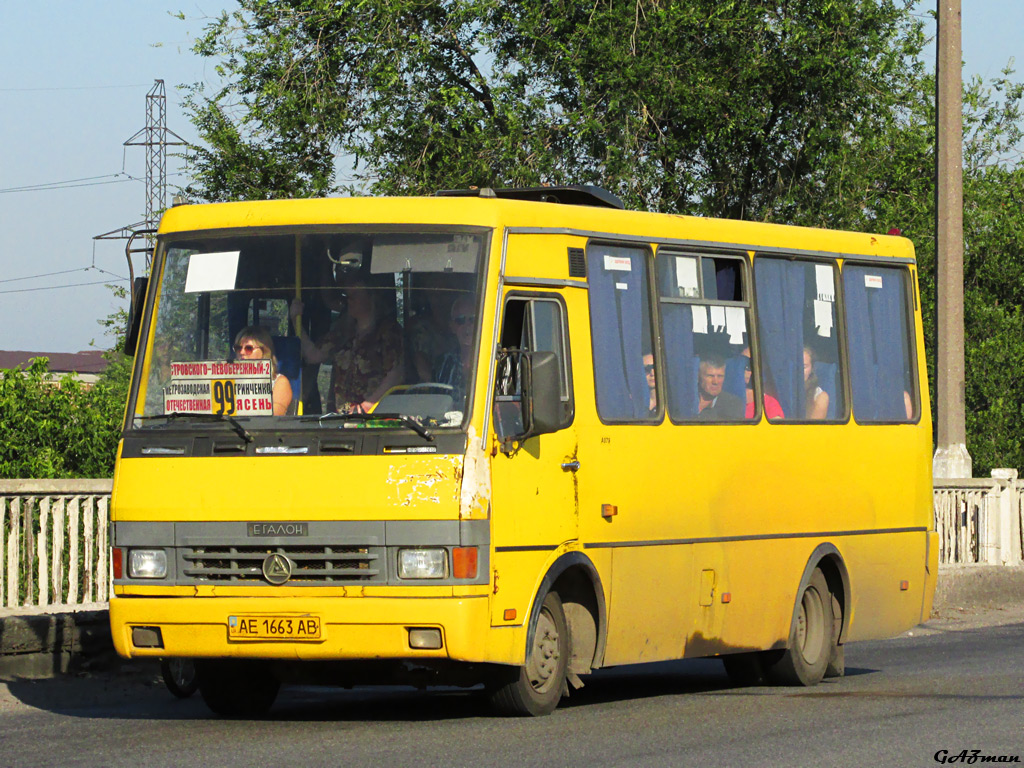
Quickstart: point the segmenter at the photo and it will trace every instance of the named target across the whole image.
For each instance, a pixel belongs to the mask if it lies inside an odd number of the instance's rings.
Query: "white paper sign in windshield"
[[[173,362],[171,366],[171,381],[164,389],[164,413],[188,413],[239,416],[273,415],[273,397],[272,366],[270,360],[240,360],[231,362],[217,361]]]
[[[229,291],[235,288],[238,268],[239,250],[229,252],[199,253],[190,254],[186,278],[184,293],[196,293],[218,291]]]

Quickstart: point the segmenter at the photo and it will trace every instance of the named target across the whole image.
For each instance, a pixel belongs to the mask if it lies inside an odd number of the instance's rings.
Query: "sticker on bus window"
[[[604,269],[607,271],[620,271],[631,272],[631,261],[630,257],[620,257],[604,254]]]
[[[817,299],[824,302],[834,302],[834,274],[831,266],[826,265],[816,264],[815,269]]]
[[[197,293],[215,291],[227,291],[235,288],[240,251],[230,252],[198,253],[190,255],[188,265],[184,293]]]
[[[883,279],[881,275],[865,275],[865,287],[868,288],[879,289],[883,288]]]
[[[676,281],[679,292],[679,297],[688,298],[700,298],[697,268],[697,259],[690,257],[675,257],[676,271]]]
[[[721,306],[710,306],[710,325],[713,330],[720,333],[726,329],[726,316],[725,307]]]
[[[832,321],[832,304],[830,301],[814,300],[813,306],[814,312],[814,322],[819,336],[827,338],[831,337]]]
[[[708,331],[708,321],[707,308],[702,305],[695,305],[691,307],[692,315],[692,324],[694,333],[706,334]]]
[[[730,344],[739,345],[743,343],[743,338],[746,331],[745,318],[745,313],[743,307],[725,307],[725,324],[726,330],[729,335]]]
[[[273,415],[273,394],[272,365],[270,360],[240,360],[231,362],[215,361],[171,362],[171,381],[164,388],[164,413],[187,413],[235,416]]]

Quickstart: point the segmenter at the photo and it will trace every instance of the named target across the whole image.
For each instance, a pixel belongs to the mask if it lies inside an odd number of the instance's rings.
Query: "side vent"
[[[352,441],[322,441],[320,444],[320,454],[352,454],[355,450],[355,443]]]
[[[212,451],[213,455],[236,454],[246,454],[246,443],[214,441]]]
[[[568,248],[569,278],[586,278],[587,276],[585,253],[584,249],[580,248]]]

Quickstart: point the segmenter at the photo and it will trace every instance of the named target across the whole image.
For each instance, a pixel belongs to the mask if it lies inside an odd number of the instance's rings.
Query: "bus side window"
[[[772,420],[845,420],[847,411],[843,390],[836,299],[835,264],[761,256],[754,262],[759,343],[762,355],[762,381],[766,395],[777,398],[783,415],[769,416]]]
[[[849,351],[854,419],[860,423],[883,422],[904,422],[914,420],[919,410],[915,356],[911,344],[913,338],[909,307],[909,274],[906,268],[846,263],[843,268],[844,301],[849,339]]]
[[[676,422],[695,421],[729,422],[752,420],[757,414],[753,394],[756,359],[749,356],[749,295],[744,261],[739,257],[677,252],[662,247],[656,257],[657,284],[662,336],[665,352],[664,362],[668,409],[671,419]],[[748,403],[748,381],[751,389]]]
[[[653,344],[648,275],[649,249],[590,242],[587,248],[588,288],[597,411],[604,422],[658,421],[660,417],[657,408],[651,409],[651,392],[645,367],[645,357],[653,354]]]

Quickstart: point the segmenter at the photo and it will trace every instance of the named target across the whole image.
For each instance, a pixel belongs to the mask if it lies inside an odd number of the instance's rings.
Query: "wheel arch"
[[[585,674],[601,666],[606,644],[606,606],[601,578],[591,560],[583,552],[571,551],[560,555],[550,566],[542,579],[534,597],[529,618],[527,636],[527,649],[532,646],[544,597],[551,591],[557,592],[562,602],[571,641],[569,671],[576,674]]]
[[[840,552],[834,544],[826,542],[817,546],[808,558],[797,589],[791,616],[790,629],[796,621],[803,593],[809,584],[815,569],[821,569],[832,595],[840,603],[842,623],[838,637],[839,644],[845,642],[849,621],[849,608],[852,603],[850,581],[845,562]]]

